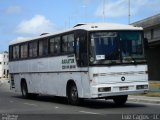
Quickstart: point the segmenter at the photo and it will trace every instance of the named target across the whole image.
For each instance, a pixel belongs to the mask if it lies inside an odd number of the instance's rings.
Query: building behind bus
[[[149,46],[148,51],[147,57],[148,61],[148,68],[149,76],[149,80],[156,80],[156,81],[160,80],[160,53],[159,55],[160,49],[160,14],[159,14],[152,16],[142,20],[138,21],[134,23],[131,23],[134,25],[139,27],[143,27],[144,29],[144,37],[148,39]]]
[[[0,78],[8,78],[9,73],[8,64],[8,52],[4,51],[5,52],[1,52],[0,55]]]

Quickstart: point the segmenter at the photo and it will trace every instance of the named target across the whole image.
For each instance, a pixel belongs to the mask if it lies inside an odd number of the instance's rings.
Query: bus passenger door
[[[87,40],[87,32],[85,31],[78,31],[75,33],[75,37],[76,47],[75,49],[76,55],[77,66],[80,67],[87,67],[88,65],[88,56],[87,43],[88,45]]]
[[[87,45],[88,47],[87,37],[87,33],[86,31],[78,30],[80,31],[76,31],[75,36],[75,41],[76,47],[75,45],[76,58],[78,70],[79,71],[81,72],[78,72],[81,77],[81,82],[78,83],[80,83],[79,86],[80,90],[82,90],[82,97],[87,97],[85,98],[89,97],[90,88],[89,86],[89,82],[88,67],[88,50],[86,49],[88,49]]]

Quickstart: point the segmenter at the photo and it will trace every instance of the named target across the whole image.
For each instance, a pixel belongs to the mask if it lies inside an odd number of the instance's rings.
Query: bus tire
[[[32,99],[36,99],[39,94],[33,93],[28,93],[28,98]]]
[[[123,95],[121,96],[115,96],[113,99],[114,103],[119,106],[124,105],[126,103],[128,96],[129,95]]]
[[[69,87],[68,96],[68,100],[69,104],[74,105],[79,105],[80,104],[80,100],[78,96],[78,91],[75,83],[71,83],[68,87]]]
[[[29,96],[27,85],[25,81],[22,81],[21,85],[21,89],[22,97],[24,98],[28,98]]]

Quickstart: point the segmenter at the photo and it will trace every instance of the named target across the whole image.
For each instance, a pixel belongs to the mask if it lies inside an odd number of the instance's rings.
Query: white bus
[[[9,69],[11,77],[11,89],[13,89],[17,92],[21,92],[23,97],[27,98],[28,97],[40,94],[67,97],[70,104],[76,105],[79,104],[82,99],[100,99],[98,98],[112,99],[115,103],[120,105],[124,104],[127,100],[128,95],[132,94],[145,93],[148,89],[148,73],[146,60],[145,53],[145,42],[143,36],[143,29],[139,27],[135,27],[130,25],[126,25],[106,23],[95,23],[93,24],[79,24],[69,30],[62,32],[54,34],[48,34],[42,35],[36,38],[20,41],[15,41],[10,44],[9,49]]]

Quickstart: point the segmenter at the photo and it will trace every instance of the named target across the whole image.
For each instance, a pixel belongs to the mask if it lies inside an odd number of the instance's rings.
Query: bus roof
[[[113,23],[89,23],[87,24],[78,24],[73,28],[79,29],[83,29],[89,31],[106,30],[144,30],[140,27],[135,27],[132,25],[128,25]]]
[[[80,30],[78,29],[82,30],[91,31],[96,31],[111,30],[143,30],[143,28],[141,27],[137,27],[130,25],[119,24],[113,23],[85,23],[83,24],[78,24],[76,25],[72,28],[65,31],[55,33],[51,33],[36,37],[28,39],[21,39],[13,41],[10,42],[10,45],[14,44],[18,44],[19,43],[33,40],[47,37],[54,35],[63,33],[68,32],[75,30]]]

